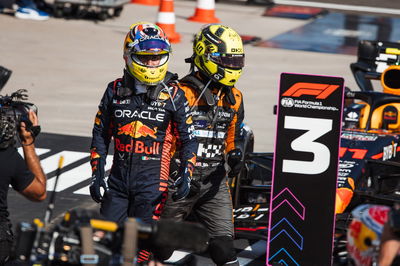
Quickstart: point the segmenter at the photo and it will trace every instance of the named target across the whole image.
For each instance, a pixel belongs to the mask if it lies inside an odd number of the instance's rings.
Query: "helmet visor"
[[[210,54],[209,55],[209,59],[213,62],[223,67],[235,69],[240,69],[244,67],[244,54],[224,54],[216,53],[212,53]]]
[[[147,39],[149,40],[139,41],[141,40],[132,42],[131,53],[148,54],[158,54],[169,53],[171,49],[169,48],[171,48],[168,42],[162,39]]]
[[[142,66],[149,67],[158,67],[163,65],[167,62],[169,58],[169,54],[168,53],[164,54],[136,54],[132,53],[131,56],[132,60],[138,64]]]

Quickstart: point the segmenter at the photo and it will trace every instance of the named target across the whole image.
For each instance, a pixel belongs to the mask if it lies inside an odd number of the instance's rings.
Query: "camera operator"
[[[378,265],[381,266],[399,265],[399,260],[398,256],[400,255],[400,203],[396,203],[392,209],[389,213],[389,217],[387,222],[385,223],[382,234],[379,255]]]
[[[10,185],[17,191],[27,198],[32,201],[43,201],[46,197],[46,177],[43,171],[38,157],[36,153],[34,144],[35,136],[30,126],[28,130],[26,123],[22,122],[19,125],[18,132],[24,155],[24,159],[18,152],[15,146],[15,140],[5,145],[1,144],[11,140],[4,140],[3,135],[5,129],[0,129],[0,218],[0,265],[4,265],[10,257],[14,239],[9,218],[9,213],[7,209],[7,194]],[[34,111],[29,111],[29,119],[32,123],[32,126],[37,128],[38,124],[38,119]]]

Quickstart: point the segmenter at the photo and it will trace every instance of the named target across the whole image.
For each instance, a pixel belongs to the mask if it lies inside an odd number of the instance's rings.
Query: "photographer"
[[[17,191],[30,200],[35,201],[43,201],[46,197],[46,177],[43,171],[38,157],[35,151],[34,140],[34,134],[31,129],[38,126],[38,119],[34,111],[29,111],[29,119],[33,125],[28,129],[26,123],[22,122],[19,125],[18,132],[24,154],[24,158],[20,155],[15,147],[15,142],[14,137],[11,139],[6,137],[7,124],[1,124],[0,139],[0,265],[3,265],[9,259],[14,239],[11,229],[11,224],[8,218],[9,214],[7,210],[7,197],[8,189],[10,185]]]

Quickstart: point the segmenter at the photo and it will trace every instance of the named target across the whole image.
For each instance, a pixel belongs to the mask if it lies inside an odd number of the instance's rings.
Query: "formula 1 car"
[[[347,89],[345,96],[346,100],[344,112],[340,152],[340,161],[338,177],[340,187],[343,182],[351,182],[355,192],[353,199],[345,211],[350,211],[353,207],[371,199],[375,203],[391,204],[398,197],[399,179],[398,171],[400,170],[399,156],[400,120],[398,116],[400,108],[400,69],[398,65],[400,61],[400,44],[384,42],[360,41],[358,52],[358,61],[350,66],[361,91],[351,91]],[[383,90],[373,88],[371,80],[380,80]]]
[[[338,172],[339,187],[345,182],[353,182],[354,190],[353,198],[343,214],[338,216],[340,230],[345,230],[347,261],[355,265],[371,265],[376,262],[382,226],[387,219],[388,209],[396,202],[400,202],[400,158],[399,154],[400,124],[399,114],[400,100],[400,70],[399,65],[400,45],[396,43],[373,41],[360,41],[358,52],[358,62],[351,64],[352,72],[361,91],[354,92],[346,91],[347,105],[344,110],[343,127],[341,140],[339,174]],[[374,88],[372,80],[379,80],[383,89]],[[369,231],[369,244],[365,245],[365,233]]]
[[[230,184],[234,210],[235,230],[236,238],[241,238],[257,240],[267,240],[268,210],[271,187],[272,173],[273,153],[257,153],[253,152],[254,142],[254,134],[248,126],[242,127],[244,158],[244,166],[238,177],[231,179]]]
[[[400,133],[397,129],[399,125],[397,108],[400,104],[400,96],[372,91],[364,91],[362,92],[347,92],[346,96],[350,99],[361,99],[362,103],[353,103],[345,109],[344,128],[342,129],[338,178],[339,189],[346,184],[352,184],[354,189],[352,199],[343,213],[337,216],[336,230],[342,233],[341,238],[337,239],[336,254],[339,255],[340,250],[347,249],[347,257],[338,260],[343,262],[350,260],[356,265],[371,265],[376,255],[380,234],[376,232],[373,237],[376,241],[366,246],[360,242],[346,240],[353,239],[356,234],[348,232],[354,231],[355,223],[363,224],[356,221],[362,211],[369,215],[380,207],[362,208],[365,204],[381,204],[385,206],[392,206],[394,202],[400,201],[400,173],[399,152]],[[359,109],[364,110],[369,107],[368,112],[363,112]],[[375,226],[376,231],[382,230],[382,223],[379,230]],[[369,221],[373,221],[372,217]]]
[[[361,41],[359,45],[357,62],[349,66],[361,91],[352,91],[346,88],[345,97],[345,106],[342,126],[338,181],[339,187],[347,185],[352,191],[352,195],[342,214],[337,215],[334,257],[334,265],[346,265],[351,261],[357,264],[355,257],[360,256],[359,247],[355,246],[350,249],[347,239],[347,233],[353,220],[352,210],[363,204],[382,204],[391,207],[395,201],[400,201],[400,116],[400,53],[400,44],[396,43],[373,41]],[[254,137],[250,130],[244,129],[244,167],[238,178],[230,180],[235,216],[235,226],[236,238],[257,239],[267,240],[269,198],[270,198],[273,158],[273,153],[254,153],[252,147]],[[372,80],[381,80],[386,92],[380,92],[381,89],[374,89]]]

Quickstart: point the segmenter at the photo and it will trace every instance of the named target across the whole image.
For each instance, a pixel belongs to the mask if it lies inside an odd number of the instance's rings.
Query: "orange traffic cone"
[[[153,6],[158,6],[160,4],[160,0],[131,0],[131,3],[136,4],[146,5]]]
[[[197,0],[197,4],[196,8],[195,13],[192,17],[188,18],[188,20],[197,22],[206,23],[217,23],[221,21],[219,19],[215,17],[215,1],[213,0]]]
[[[175,30],[175,16],[174,9],[173,0],[161,0],[159,11],[157,16],[157,20],[156,24],[163,29],[171,43],[179,43],[180,41],[181,36]]]

